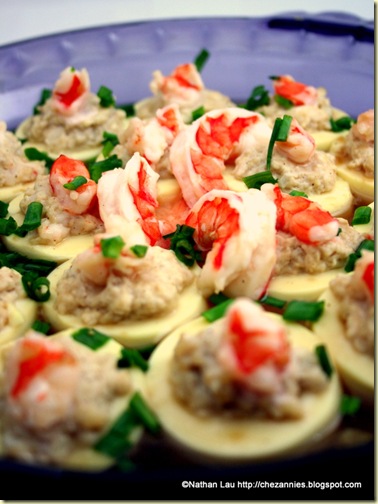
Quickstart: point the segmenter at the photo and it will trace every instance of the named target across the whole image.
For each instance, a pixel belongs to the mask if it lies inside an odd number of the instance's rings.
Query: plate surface
[[[290,74],[300,81],[326,88],[333,105],[354,116],[374,106],[374,24],[346,14],[325,13],[313,16],[300,12],[265,18],[213,18],[174,20],[106,26],[50,36],[0,47],[0,120],[5,120],[10,128],[15,128],[19,122],[30,114],[43,88],[51,88],[62,69],[69,65],[88,70],[93,91],[103,84],[113,90],[119,104],[129,103],[150,95],[149,84],[154,70],[170,73],[176,65],[193,60],[203,47],[212,54],[202,73],[206,88],[219,90],[238,102],[244,102],[254,86],[261,84],[271,88],[270,75]],[[147,439],[148,454],[142,467],[130,473],[120,473],[114,470],[95,476],[89,474],[26,466],[0,459],[0,498],[5,499],[99,499],[114,500],[209,499],[220,498],[228,500],[285,499],[361,499],[374,497],[374,447],[372,442],[346,448],[331,448],[316,454],[298,457],[285,461],[230,468],[202,467],[187,463],[177,463],[171,452]],[[314,483],[312,487],[281,490],[261,486],[252,490],[246,485],[257,481]],[[348,489],[335,485],[333,490],[320,488],[321,481],[362,482],[362,488]],[[217,488],[210,491],[202,486],[189,490],[182,487],[182,481],[217,482]],[[222,490],[221,483],[235,482],[233,489]]]

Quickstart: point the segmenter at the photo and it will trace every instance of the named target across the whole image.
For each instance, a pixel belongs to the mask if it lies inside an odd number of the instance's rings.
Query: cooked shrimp
[[[129,246],[136,244],[146,244],[153,245],[161,238],[161,234],[158,221],[155,214],[155,210],[157,206],[157,192],[156,185],[159,175],[150,167],[148,162],[136,152],[127,163],[124,169],[118,168],[103,173],[98,182],[98,196],[100,215],[104,223],[106,232],[122,235]]]
[[[286,141],[275,141],[275,149],[281,154],[285,156],[294,163],[301,164],[307,163],[315,153],[316,148],[314,139],[308,132],[304,130],[295,118],[292,118],[289,133]]]
[[[276,210],[274,205],[264,193],[254,189],[239,193],[227,190],[212,190],[200,198],[191,210],[186,220],[186,225],[194,228],[194,238],[199,248],[207,253],[206,259],[199,277],[199,286],[205,296],[222,291],[231,297],[243,295],[253,299],[258,299],[263,293],[270,278],[276,260],[275,249],[275,218]]]
[[[16,341],[7,354],[5,369],[7,378],[5,386],[8,405],[12,410],[14,415],[25,421],[29,426],[45,428],[50,426],[59,421],[62,417],[73,405],[73,397],[75,385],[79,374],[77,360],[62,345],[30,329],[23,338]]]
[[[84,104],[88,96],[90,88],[90,82],[89,75],[86,69],[76,70],[71,67],[66,67],[61,73],[59,78],[56,82],[52,94],[52,106],[55,110],[63,115],[69,116],[75,114]]]
[[[222,342],[218,352],[218,358],[227,370],[237,379],[245,383],[248,387],[261,394],[274,393],[280,391],[282,371],[290,359],[290,347],[285,328],[281,323],[270,318],[258,304],[246,298],[241,297],[234,301],[227,311],[224,320]]]
[[[196,67],[193,63],[188,63],[177,66],[169,76],[165,76],[158,70],[153,73],[153,79],[150,84],[150,88],[153,93],[158,96],[162,96],[164,103],[168,104],[172,103],[183,104],[197,100],[200,93],[204,86],[201,76]]]
[[[304,243],[315,245],[333,239],[339,233],[339,221],[328,212],[322,209],[314,202],[306,198],[299,196],[293,196],[282,192],[278,185],[265,184],[260,188],[266,195],[270,196],[275,203],[277,208],[276,229],[290,233]]]
[[[82,214],[90,210],[91,206],[95,203],[97,188],[96,183],[90,179],[90,174],[84,163],[81,161],[70,158],[64,155],[60,155],[53,164],[50,173],[50,183],[53,193],[58,199],[62,208],[72,214],[77,215]],[[84,177],[87,181],[75,189],[68,189],[63,185],[73,182],[74,178],[79,177]]]
[[[371,299],[372,303],[374,303],[374,284],[374,252],[372,251],[363,250],[362,253],[361,258],[357,260],[355,265],[354,274],[355,278],[359,278],[364,286],[367,290]]]
[[[231,163],[246,149],[253,149],[257,142],[265,141],[267,146],[272,131],[260,114],[235,107],[230,107],[209,112],[205,114],[177,135],[171,146],[170,155],[171,168],[181,188],[185,200],[190,208],[199,198],[211,189],[228,189],[227,185],[223,178],[223,171],[227,162]]]
[[[370,109],[358,115],[357,121],[351,128],[352,135],[357,139],[370,143],[374,143],[375,122],[374,119],[374,109]]]
[[[295,106],[304,105],[314,105],[317,103],[318,95],[317,89],[313,86],[309,86],[303,83],[295,81],[293,77],[289,75],[283,75],[273,80],[273,85],[275,94],[280,96],[292,102]]]

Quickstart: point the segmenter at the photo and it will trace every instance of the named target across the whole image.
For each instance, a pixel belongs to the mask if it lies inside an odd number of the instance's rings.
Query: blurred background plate
[[[193,60],[202,48],[206,48],[211,56],[202,73],[206,87],[219,90],[238,102],[245,101],[254,86],[262,84],[271,89],[270,75],[290,74],[296,79],[312,85],[325,87],[333,105],[354,116],[374,106],[374,23],[349,14],[331,13],[312,15],[300,12],[264,17],[175,19],[104,26],[37,38],[0,47],[0,117],[11,129],[30,114],[43,88],[51,88],[65,66],[86,67],[89,72],[92,90],[96,92],[101,84],[113,89],[119,104],[129,103],[150,95],[149,84],[154,70],[159,69],[165,74],[170,73],[176,65]],[[150,440],[141,466],[129,474],[112,470],[96,475],[33,467],[0,459],[0,498],[16,500],[45,499],[100,499],[111,500],[212,499],[219,498],[229,500],[336,499],[361,500],[374,498],[374,445],[371,440],[347,447],[331,447],[311,455],[295,457],[289,460],[235,467],[203,467],[183,462],[178,463],[170,451]],[[210,491],[205,488],[188,491],[181,486],[183,480],[217,482],[219,489]],[[242,484],[255,481],[276,482],[291,482],[294,488],[276,489],[266,485],[250,490]],[[220,481],[236,482],[232,492],[220,488]],[[345,489],[346,482],[360,482],[362,487]],[[320,486],[320,482],[334,482],[333,488]],[[308,488],[300,488],[305,482]]]

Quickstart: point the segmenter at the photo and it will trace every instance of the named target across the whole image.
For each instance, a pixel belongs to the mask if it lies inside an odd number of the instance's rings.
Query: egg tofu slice
[[[19,299],[12,303],[8,303],[8,316],[9,318],[8,323],[0,332],[0,348],[17,338],[22,336],[31,326],[37,317],[38,305],[34,300],[27,298]]]
[[[349,184],[351,191],[355,196],[357,198],[360,205],[369,204],[374,201],[374,178],[368,178],[361,172],[347,168],[345,165],[339,164],[336,169],[338,176],[345,180]]]
[[[199,318],[178,328],[161,342],[150,357],[150,366],[146,376],[146,399],[157,416],[168,438],[182,449],[187,450],[188,454],[202,457],[205,461],[238,462],[247,462],[280,457],[320,438],[338,423],[340,396],[340,386],[337,374],[333,373],[327,390],[319,394],[307,394],[302,397],[305,413],[302,419],[286,421],[278,421],[253,417],[241,419],[211,416],[203,418],[197,416],[175,399],[169,383],[169,370],[175,347],[182,333],[196,334],[209,324],[204,319]],[[313,333],[301,326],[288,322],[289,338],[294,346],[302,346],[313,351],[319,340]]]

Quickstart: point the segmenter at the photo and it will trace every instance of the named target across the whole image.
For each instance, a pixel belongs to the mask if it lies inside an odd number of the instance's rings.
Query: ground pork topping
[[[363,240],[363,236],[350,225],[346,219],[338,218],[341,231],[338,236],[324,243],[313,245],[304,243],[289,233],[278,231],[276,245],[277,259],[274,271],[274,276],[283,275],[295,275],[301,273],[315,274],[342,267],[344,266],[350,254],[354,252],[358,246]]]
[[[54,245],[60,242],[65,238],[69,236],[73,236],[95,234],[104,230],[103,222],[97,217],[89,213],[85,213],[81,215],[75,215],[63,210],[61,205],[57,197],[53,193],[48,175],[40,175],[37,179],[33,187],[28,189],[25,193],[20,203],[20,211],[25,214],[28,206],[31,202],[38,201],[43,204],[43,209],[41,225],[34,231],[29,232],[28,237],[32,244]]]
[[[6,455],[27,461],[37,461],[43,463],[59,463],[76,447],[90,447],[110,425],[114,416],[114,401],[129,394],[132,387],[128,371],[117,369],[118,356],[107,352],[93,351],[86,346],[76,342],[68,335],[54,341],[30,330],[24,338],[20,339],[5,355],[4,381],[5,385],[4,410],[4,450]],[[26,365],[33,362],[33,356],[40,366],[36,372],[30,372],[28,376],[24,376]]]
[[[230,308],[225,318],[218,321],[198,334],[183,333],[176,347],[170,369],[170,381],[174,395],[187,407],[200,416],[216,415],[237,416],[254,416],[280,419],[301,417],[303,413],[301,402],[301,396],[306,393],[316,393],[323,390],[327,385],[327,379],[317,360],[315,354],[302,348],[289,348],[286,343],[285,329],[282,334],[282,325],[276,321],[265,323],[266,315],[257,307],[253,306],[254,317],[243,323],[259,326],[259,329],[250,328],[249,332],[239,328],[237,337],[233,334],[228,319],[232,313]],[[233,303],[232,308],[236,314],[241,308],[245,312],[245,304],[252,301],[239,299]],[[244,367],[235,355],[238,345],[242,345],[248,339],[241,356],[245,360]],[[250,362],[256,360],[253,354],[263,356],[260,363]],[[271,341],[273,331],[279,342]]]
[[[6,327],[9,321],[9,312],[8,307],[9,303],[13,303],[17,300],[26,298],[26,294],[21,282],[21,275],[17,271],[4,266],[0,268],[0,330]]]
[[[24,153],[22,144],[12,132],[8,131],[7,130],[6,122],[0,121],[0,187],[10,187],[19,184],[31,182],[35,180],[38,174],[45,172],[45,167],[43,163],[39,161],[29,161],[26,157]]]
[[[350,274],[338,275],[335,279],[330,282],[330,288],[338,302],[338,315],[344,327],[344,332],[345,336],[357,351],[368,355],[374,358],[374,322],[373,279],[369,284],[369,268],[374,268],[374,252],[363,251],[361,258],[356,263],[354,272]]]
[[[178,296],[194,279],[194,273],[176,259],[172,251],[156,247],[149,247],[146,255],[142,258],[135,257],[132,253],[123,255],[117,259],[110,262],[98,257],[99,263],[91,252],[82,254],[75,259],[70,269],[68,269],[58,283],[55,305],[59,313],[74,315],[80,318],[85,325],[108,324],[120,322],[128,319],[142,320],[152,316],[163,316],[173,310],[178,301]]]

